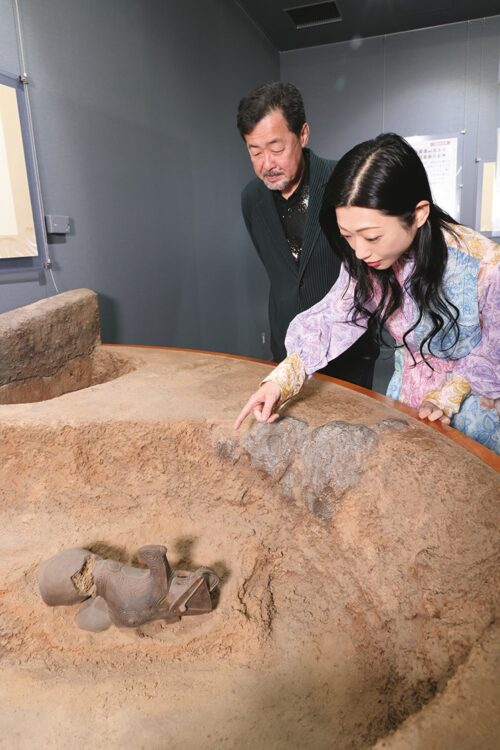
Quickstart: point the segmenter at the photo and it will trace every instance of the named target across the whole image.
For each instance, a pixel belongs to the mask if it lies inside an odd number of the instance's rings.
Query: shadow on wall
[[[40,287],[44,287],[47,285],[47,281],[45,271],[41,269],[31,269],[33,270],[11,271],[0,274],[0,285],[6,285],[7,288],[17,283],[22,284],[30,282],[38,282]],[[8,311],[13,308],[7,306],[4,311]]]
[[[116,300],[109,296],[104,294],[99,294],[98,298],[99,306],[99,312],[101,332],[101,336],[103,343],[114,343],[119,340],[120,332],[120,328],[118,310],[118,306]]]

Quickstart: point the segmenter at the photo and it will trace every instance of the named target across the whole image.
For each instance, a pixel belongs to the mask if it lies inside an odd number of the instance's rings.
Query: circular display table
[[[495,682],[499,664],[498,595],[498,477],[495,456],[450,428],[430,426],[382,396],[323,377],[312,378],[277,423],[266,427],[248,418],[238,433],[232,425],[243,404],[269,370],[269,364],[238,357],[185,350],[124,346],[101,347],[127,364],[114,379],[44,401],[0,405],[0,640],[1,644],[0,721],[5,747],[182,748],[398,748],[493,747],[498,735],[499,700]],[[213,612],[173,623],[155,622],[136,629],[111,628],[100,634],[78,629],[73,607],[47,607],[39,596],[36,575],[41,563],[64,548],[82,547],[134,565],[134,551],[145,544],[165,544],[172,567],[191,570],[206,564],[222,579]]]

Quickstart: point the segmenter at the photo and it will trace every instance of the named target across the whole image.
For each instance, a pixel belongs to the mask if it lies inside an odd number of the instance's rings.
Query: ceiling
[[[234,0],[264,33],[279,51],[283,51],[351,40],[363,37],[382,35],[496,15],[500,15],[500,0],[335,0],[342,20],[323,24],[316,26],[297,29],[285,10],[300,7],[319,5],[322,0]]]

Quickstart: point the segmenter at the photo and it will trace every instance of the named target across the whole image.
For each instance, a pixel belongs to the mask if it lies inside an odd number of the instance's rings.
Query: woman
[[[319,303],[296,317],[289,326],[286,339],[287,357],[265,380],[262,386],[248,401],[235,423],[237,428],[251,411],[258,421],[270,423],[278,417],[276,409],[299,391],[305,379],[348,348],[369,327],[382,336],[385,327],[396,340],[395,370],[386,395],[418,409],[420,418],[446,422],[500,453],[500,422],[495,402],[500,396],[499,368],[500,352],[500,331],[495,323],[500,305],[499,246],[470,229],[460,225],[433,203],[425,168],[414,149],[400,136],[388,133],[356,146],[338,162],[326,188],[319,222],[343,264],[337,283]]]

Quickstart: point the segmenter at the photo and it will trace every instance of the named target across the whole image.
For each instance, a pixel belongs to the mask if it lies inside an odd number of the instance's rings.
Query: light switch
[[[68,216],[54,215],[46,215],[45,220],[47,232],[49,234],[68,234],[70,231],[70,221]]]

